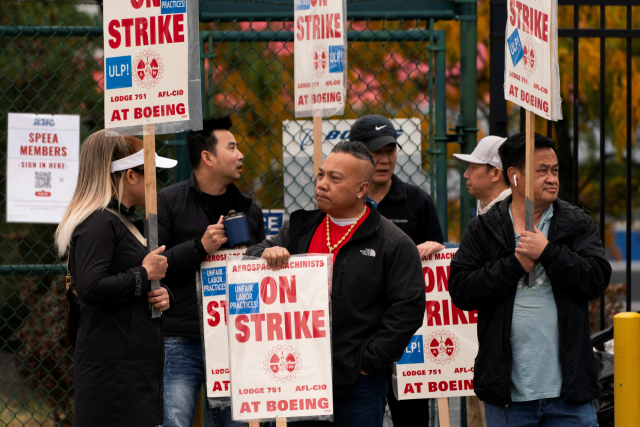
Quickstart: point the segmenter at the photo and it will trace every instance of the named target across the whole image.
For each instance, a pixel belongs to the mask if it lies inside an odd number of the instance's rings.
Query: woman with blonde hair
[[[161,255],[165,246],[148,253],[143,235],[145,222],[135,214],[135,207],[145,205],[144,173],[156,173],[143,170],[143,141],[133,137],[108,136],[103,129],[89,136],[81,147],[78,183],[72,199],[56,232],[57,249],[62,257],[69,248],[69,268],[81,304],[74,363],[76,426],[149,427],[163,423],[162,383],[164,360],[163,318],[150,319],[150,305],[164,312],[172,306],[170,293],[164,288],[150,292],[150,281],[163,279],[167,268],[167,259]],[[156,156],[157,167],[174,167],[177,161]]]

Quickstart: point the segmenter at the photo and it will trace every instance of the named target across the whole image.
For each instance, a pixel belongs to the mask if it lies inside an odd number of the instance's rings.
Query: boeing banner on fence
[[[400,361],[395,364],[394,375],[394,389],[399,400],[452,397],[474,395],[473,380],[474,362],[478,351],[477,330],[477,311],[468,312],[458,309],[451,300],[448,290],[448,283],[450,268],[450,262],[457,249],[446,249],[435,253],[422,260],[422,264],[425,283],[426,309],[423,324],[413,336]]]
[[[347,72],[346,15],[346,0],[294,0],[294,43],[295,117],[327,117],[344,114]]]
[[[201,120],[198,55],[193,49],[198,47],[197,17],[190,16],[194,9],[197,16],[197,1],[193,7],[185,0],[111,0],[104,3],[104,50],[105,128],[110,129],[155,124],[157,134],[202,128],[188,125],[191,119]],[[139,134],[143,133],[132,129],[124,133]],[[194,98],[194,87],[198,92]],[[192,117],[195,108],[196,117]]]
[[[78,176],[80,135],[80,116],[69,115],[16,114],[8,113],[7,181],[6,220],[9,222],[59,224],[74,193]]]
[[[506,28],[505,73],[504,93],[506,99],[548,120],[562,120],[558,55],[557,18],[557,0],[510,0]]]

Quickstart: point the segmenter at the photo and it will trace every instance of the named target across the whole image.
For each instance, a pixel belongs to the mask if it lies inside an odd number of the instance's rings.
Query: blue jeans
[[[387,389],[387,381],[385,373],[375,376],[360,375],[358,380],[354,386],[345,394],[338,397],[334,398],[334,422],[309,421],[291,422],[289,424],[296,427],[318,427],[330,425],[341,427],[382,427],[385,412]],[[275,422],[271,422],[271,427],[275,427]]]
[[[490,404],[485,402],[486,423],[488,427],[539,427],[598,427],[594,406],[591,402],[580,404],[566,403],[564,392],[560,397],[523,402],[514,402],[505,413],[502,407]]]
[[[200,389],[205,380],[205,371],[201,343],[199,339],[168,337],[165,340],[164,389],[163,397],[164,409],[164,427],[191,427],[193,422],[198,397]],[[235,427],[246,426],[246,424],[233,422],[231,418],[231,408],[227,407],[223,409],[214,409],[208,408],[208,427]]]

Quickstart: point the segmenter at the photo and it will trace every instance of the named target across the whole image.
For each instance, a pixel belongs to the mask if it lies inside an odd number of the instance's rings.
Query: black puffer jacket
[[[509,196],[486,213],[473,219],[462,237],[460,247],[451,262],[449,289],[454,304],[464,310],[478,310],[478,337],[480,346],[474,369],[474,390],[481,400],[504,407],[511,404],[511,384],[512,356],[510,338],[512,319],[517,283],[525,272],[515,255],[515,235],[508,208],[513,197]],[[597,377],[596,364],[589,335],[588,301],[600,297],[610,282],[611,267],[605,256],[597,225],[585,210],[558,199],[555,203],[548,236],[549,243],[539,259],[551,284],[557,308],[560,331],[560,357],[567,402],[584,403],[599,397],[601,390]]]
[[[364,222],[357,228],[351,239],[344,244],[337,254],[333,270],[331,295],[332,311],[333,378],[334,394],[338,396],[348,391],[356,382],[362,368],[369,376],[387,372],[394,361],[399,360],[415,331],[421,326],[425,311],[424,282],[418,250],[412,240],[397,227],[379,213],[372,204],[368,204],[371,210]],[[266,248],[278,246],[287,248],[291,255],[307,253],[315,231],[325,218],[325,213],[319,210],[310,211],[298,210],[291,215],[290,221],[285,224],[274,239],[265,241],[248,249],[246,255],[259,257]]]

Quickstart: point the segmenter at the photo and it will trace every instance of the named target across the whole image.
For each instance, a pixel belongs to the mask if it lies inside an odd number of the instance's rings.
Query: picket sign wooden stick
[[[526,113],[526,149],[525,172],[525,231],[534,232],[534,162],[535,140],[535,113],[527,110]],[[534,284],[534,275],[530,273],[525,276],[525,281],[531,288]]]
[[[317,177],[319,169],[322,163],[322,116],[313,116],[313,125],[314,147],[314,178]]]
[[[438,405],[439,423],[440,427],[450,427],[450,423],[449,406],[448,398],[438,398]]]
[[[150,213],[157,215],[156,175],[155,172],[155,124],[148,124],[143,126],[144,169],[147,173],[144,174],[145,188],[145,210],[147,218]]]
[[[534,171],[535,129],[535,113],[527,110],[526,113],[526,156],[525,179],[526,177],[525,197],[534,202]],[[533,225],[531,222],[531,229],[527,228],[526,231],[533,231]],[[529,219],[533,221],[533,217]]]
[[[276,427],[286,427],[287,425],[287,418],[285,417],[276,417],[275,422],[276,420]],[[249,427],[260,427],[260,423],[258,422],[250,422],[248,423]]]
[[[157,202],[156,179],[155,146],[155,124],[145,124],[143,128],[144,169],[145,171],[144,177],[145,189],[145,211],[147,219],[149,219],[149,215],[153,215],[156,227],[150,226],[147,244],[150,251],[155,250],[158,244],[157,221]],[[154,318],[160,317],[162,313],[158,310],[152,307],[152,312],[151,317]],[[159,281],[151,281],[151,290],[156,290],[160,288]]]

